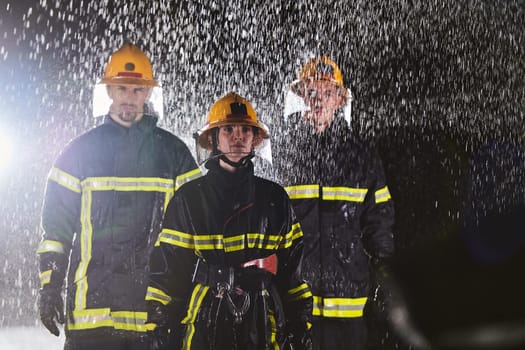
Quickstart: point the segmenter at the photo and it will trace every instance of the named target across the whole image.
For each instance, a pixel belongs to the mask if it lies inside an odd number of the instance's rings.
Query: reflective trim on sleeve
[[[197,168],[182,174],[178,176],[177,177],[175,181],[175,190],[176,190],[181,186],[186,183],[191,181],[202,176],[202,172],[201,172],[200,168]]]
[[[344,187],[322,187],[322,200],[337,200],[355,202],[364,202],[365,197],[368,191],[368,189]]]
[[[317,184],[310,184],[308,185],[301,185],[291,186],[285,187],[286,192],[287,192],[290,199],[298,199],[315,198],[319,198],[319,190],[320,186]]]
[[[202,284],[198,283],[194,288],[188,305],[187,314],[185,318],[180,322],[183,324],[194,323],[203,299],[206,295],[209,289],[209,286],[203,286]]]
[[[353,298],[325,298],[318,296],[313,296],[313,310],[312,312],[313,316],[340,318],[351,318],[362,317],[364,308],[367,301],[367,297]]]
[[[65,251],[64,246],[61,242],[57,241],[49,240],[43,240],[39,245],[38,249],[37,250],[37,254],[45,253],[48,252],[52,252],[61,254],[65,254]]]
[[[304,283],[293,289],[288,290],[287,295],[288,293],[288,298],[290,301],[294,301],[307,298],[312,297],[312,294],[307,284],[305,283]]]
[[[389,190],[387,186],[384,187],[380,189],[375,192],[375,203],[380,203],[385,202],[391,199],[391,196]]]
[[[52,270],[48,270],[44,271],[39,274],[40,282],[41,287],[43,287],[47,284],[50,283],[51,279]]]
[[[79,179],[55,167],[53,167],[50,171],[48,176],[48,180],[51,180],[68,189],[74,192],[79,193],[81,192],[81,184]]]
[[[295,223],[294,225],[293,223],[291,230],[286,234],[285,238],[280,244],[279,248],[282,249],[286,249],[292,246],[294,240],[298,239],[303,237],[303,233],[302,231],[299,223]]]
[[[73,310],[71,315],[72,319],[67,325],[67,330],[81,330],[94,329],[102,327],[110,327],[119,330],[123,330],[139,332],[145,332],[152,329],[154,325],[146,325],[147,314],[146,312],[124,311],[112,311],[108,308],[103,308],[101,309],[95,309]]]
[[[145,300],[148,300],[157,301],[164,305],[166,305],[170,303],[172,299],[172,298],[163,291],[159,289],[149,286],[148,285]]]
[[[85,191],[107,191],[111,190],[118,191],[135,191],[139,192],[141,191],[150,192],[154,191],[159,192],[174,192],[174,183],[173,179],[148,177],[140,177],[136,178],[132,177],[90,177],[82,181],[82,186]]]
[[[159,246],[161,242],[164,243],[189,249],[195,249],[195,245],[193,239],[193,235],[186,233],[165,228],[159,233],[155,246]]]

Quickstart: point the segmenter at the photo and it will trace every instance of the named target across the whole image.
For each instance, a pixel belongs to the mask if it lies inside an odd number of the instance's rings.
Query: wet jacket
[[[282,187],[270,181],[254,176],[252,162],[232,173],[221,168],[217,161],[211,160],[206,163],[209,170],[206,175],[182,186],[168,206],[163,228],[151,258],[151,283],[148,289],[147,299],[156,301],[180,311],[176,318],[186,325],[183,348],[188,349],[251,349],[272,348],[283,339],[285,322],[296,327],[305,327],[311,313],[311,292],[300,276],[300,270],[303,246],[301,229],[294,216],[288,196]],[[269,256],[277,257],[277,271],[275,275],[262,268],[254,266],[241,267],[244,263]],[[248,298],[250,303],[236,324],[233,309],[240,311]]]
[[[274,153],[275,164],[279,180],[287,190],[304,234],[304,249],[303,277],[310,285],[314,299],[313,316],[345,319],[362,317],[369,290],[369,272],[371,257],[375,260],[388,257],[393,253],[394,245],[392,230],[394,215],[393,204],[385,180],[381,161],[375,153],[351,135],[343,118],[336,118],[329,128],[320,134],[314,134],[298,115],[292,115],[283,129],[284,133],[278,136]]]
[[[172,134],[156,126],[157,117],[145,115],[140,122],[128,128],[122,127],[107,116],[103,124],[89,131],[70,142],[57,159],[49,174],[42,217],[43,239],[37,251],[40,258],[40,275],[42,288],[61,288],[67,271],[67,319],[66,332],[78,335],[96,332],[131,334],[129,332],[145,333],[145,319],[146,267],[150,252],[160,230],[164,211],[176,188],[200,173],[189,151],[183,142]]]

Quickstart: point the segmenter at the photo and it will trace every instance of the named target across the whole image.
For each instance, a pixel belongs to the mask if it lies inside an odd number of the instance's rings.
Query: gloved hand
[[[169,347],[169,317],[167,307],[158,302],[154,301],[147,301],[147,310],[148,314],[147,323],[152,323],[156,325],[155,329],[150,332],[150,350],[167,350]]]
[[[61,294],[60,289],[54,288],[50,286],[45,286],[39,290],[39,308],[40,318],[45,327],[53,334],[56,336],[59,336],[60,332],[57,326],[57,322],[60,324],[64,324],[64,307],[63,300]]]

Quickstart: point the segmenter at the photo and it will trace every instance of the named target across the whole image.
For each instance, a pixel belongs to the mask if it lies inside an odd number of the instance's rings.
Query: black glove
[[[50,286],[45,286],[39,290],[39,308],[40,318],[45,327],[53,334],[58,337],[60,333],[56,323],[64,324],[64,312],[63,301],[60,289],[54,288]]]
[[[148,314],[147,323],[152,323],[156,325],[155,329],[150,332],[150,350],[167,350],[169,347],[169,318],[168,311],[167,307],[158,302],[154,301],[147,301],[147,310]]]

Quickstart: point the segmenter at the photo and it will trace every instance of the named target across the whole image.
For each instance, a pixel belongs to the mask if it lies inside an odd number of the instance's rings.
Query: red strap
[[[246,262],[245,263],[240,266],[242,267],[255,266],[261,269],[263,269],[275,275],[276,275],[277,271],[277,258],[276,254],[273,254],[265,258],[257,259]]]

